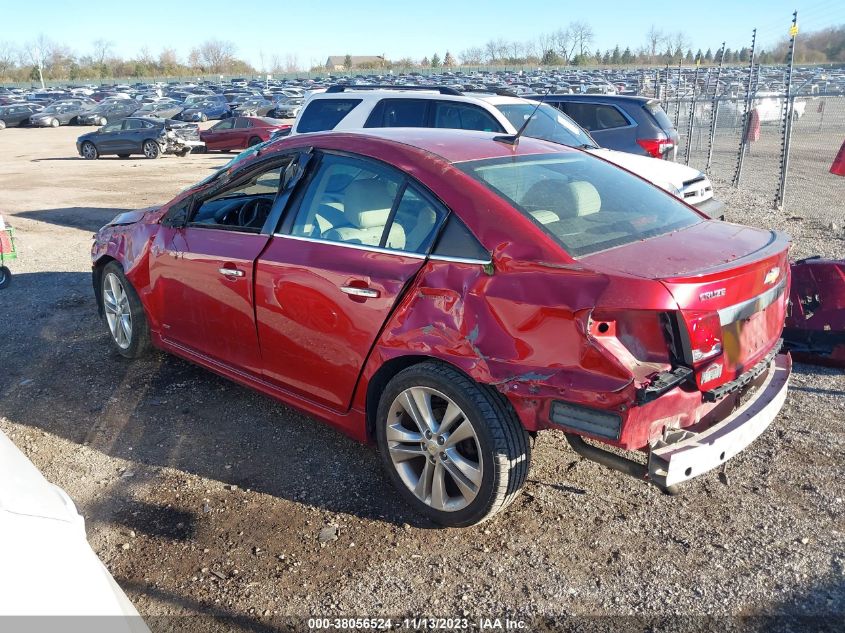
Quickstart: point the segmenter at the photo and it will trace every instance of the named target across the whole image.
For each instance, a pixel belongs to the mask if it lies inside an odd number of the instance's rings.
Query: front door
[[[185,226],[162,226],[151,250],[151,283],[163,317],[160,326],[161,335],[167,341],[228,365],[258,375],[261,370],[261,359],[255,325],[253,301],[254,264],[271,237],[261,232],[273,206],[279,187],[282,165],[277,164],[250,172],[245,178],[212,192],[209,196],[193,203]]]
[[[289,212],[280,234],[275,235],[256,264],[256,316],[266,379],[337,410],[347,410],[366,358],[399,297],[424,263],[428,248],[446,212],[407,180],[402,173],[359,158],[329,154],[322,156],[316,172]]]
[[[230,138],[236,118],[229,118],[222,121],[210,128],[204,135],[207,150],[226,149],[231,143]]]

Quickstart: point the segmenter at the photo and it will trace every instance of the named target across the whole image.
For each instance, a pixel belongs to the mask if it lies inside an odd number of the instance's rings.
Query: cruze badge
[[[726,296],[726,289],[724,288],[717,289],[700,293],[699,297],[700,301],[704,301],[719,297]]]
[[[774,283],[778,279],[780,271],[778,267],[775,267],[768,271],[763,282],[767,285]]]

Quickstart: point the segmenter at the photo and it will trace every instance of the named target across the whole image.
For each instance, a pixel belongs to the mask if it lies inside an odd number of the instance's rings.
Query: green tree
[[[431,66],[435,68],[440,67],[441,65],[441,59],[437,53],[435,52],[432,57],[431,60]]]
[[[443,63],[444,67],[452,67],[456,65],[454,57],[453,57],[449,51],[447,51],[444,58]]]
[[[621,63],[626,65],[634,63],[635,59],[629,47],[627,47],[624,51],[621,56]]]
[[[710,63],[714,60],[712,50],[708,48],[704,56],[704,60],[706,63]]]
[[[687,49],[686,55],[685,55],[684,59],[685,63],[693,63],[694,59],[693,54],[691,49]]]
[[[622,61],[622,55],[620,51],[620,46],[616,45],[613,50],[609,62],[614,65],[619,65]]]
[[[549,49],[549,50],[544,51],[540,61],[541,65],[548,66],[553,66],[562,65],[563,59],[553,50]]]
[[[424,57],[420,62],[420,66],[423,67],[430,67],[431,63],[428,57]]]

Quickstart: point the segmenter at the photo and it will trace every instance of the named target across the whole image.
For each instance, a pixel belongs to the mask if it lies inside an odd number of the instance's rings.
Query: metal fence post
[[[682,67],[683,55],[679,58],[677,79],[676,96],[676,109],[675,120],[674,124],[676,129],[678,128],[680,115],[681,101],[681,83]]]
[[[719,83],[723,66],[725,50],[725,42],[723,42],[719,52],[719,61],[714,88],[711,111],[711,119],[710,130],[708,140],[708,154],[705,171],[709,172],[712,162],[714,140],[717,124],[719,105]]]
[[[687,142],[685,150],[685,164],[689,165],[692,140],[695,124],[695,115],[697,91],[698,83],[697,83],[700,66],[700,58],[697,58],[693,81],[693,87],[689,115]]]
[[[781,155],[780,178],[779,185],[774,202],[774,209],[782,210],[784,205],[786,182],[789,164],[789,154],[794,106],[794,97],[791,93],[791,86],[796,38],[798,33],[797,18],[797,10],[793,14],[792,24],[789,31],[790,41],[788,52],[788,64],[785,79],[785,96],[782,111],[782,138]]]
[[[752,88],[756,41],[756,27],[752,33],[752,45],[750,51],[750,59],[749,64],[745,98],[743,108],[742,125],[740,143],[735,171],[732,183],[733,187],[738,187],[741,179],[745,152],[747,147],[747,139],[749,131],[750,113],[752,102]]]

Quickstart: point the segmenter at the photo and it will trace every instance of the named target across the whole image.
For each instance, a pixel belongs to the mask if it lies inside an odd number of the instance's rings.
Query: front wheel
[[[151,159],[155,159],[159,158],[160,154],[160,148],[157,142],[150,140],[146,140],[143,145],[143,152],[146,158]]]
[[[92,160],[97,159],[99,155],[96,146],[91,142],[84,142],[81,148],[82,157],[88,160]]]
[[[203,122],[207,122],[208,120],[208,116],[204,113],[200,115],[200,121]]]
[[[376,435],[384,469],[402,497],[416,510],[439,524],[455,527],[469,526],[486,520],[509,505],[521,489],[526,479],[530,460],[528,436],[508,402],[496,390],[476,383],[452,367],[427,361],[405,369],[389,382],[381,397],[377,414]]]
[[[59,127],[60,123],[58,119],[53,118],[50,122],[50,126],[54,128]]]
[[[150,338],[149,329],[144,309],[136,292],[125,276],[121,267],[115,262],[109,262],[102,271],[100,299],[103,313],[112,343],[117,352],[127,358],[137,358],[146,354],[150,348]]]

